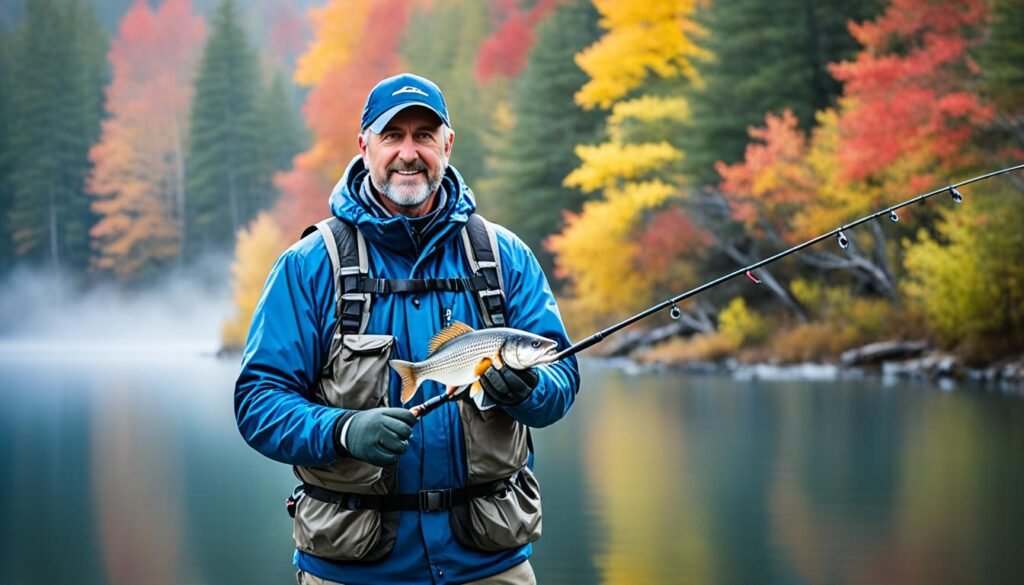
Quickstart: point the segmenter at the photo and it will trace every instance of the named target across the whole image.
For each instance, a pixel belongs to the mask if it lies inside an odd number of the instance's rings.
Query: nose
[[[410,163],[418,159],[418,154],[415,142],[411,136],[406,136],[403,140],[398,153],[398,156],[403,163]]]

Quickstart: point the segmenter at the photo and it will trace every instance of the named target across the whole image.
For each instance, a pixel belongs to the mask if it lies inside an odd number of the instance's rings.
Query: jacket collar
[[[415,240],[409,218],[401,215],[390,216],[372,199],[373,195],[367,192],[360,193],[369,174],[360,156],[356,156],[349,164],[344,174],[332,191],[330,198],[331,211],[335,216],[356,226],[368,241],[402,255],[418,259],[423,252],[454,237],[475,210],[476,206],[473,194],[454,167],[448,166],[442,179],[442,187],[448,196],[439,199],[440,207],[434,212],[438,214],[422,231],[419,245]]]

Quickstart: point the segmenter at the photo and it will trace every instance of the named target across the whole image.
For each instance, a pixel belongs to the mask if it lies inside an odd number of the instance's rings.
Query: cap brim
[[[426,104],[419,102],[410,102],[402,104],[396,105],[383,113],[367,127],[375,134],[380,134],[394,116],[403,110],[410,107],[422,107],[434,113],[442,124],[446,124],[442,115],[434,108]]]

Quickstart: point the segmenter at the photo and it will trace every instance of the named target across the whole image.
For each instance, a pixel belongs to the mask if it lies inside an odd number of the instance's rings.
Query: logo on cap
[[[398,95],[404,93],[414,93],[429,97],[427,93],[420,89],[412,86],[407,85],[396,91],[391,94],[393,96]]]

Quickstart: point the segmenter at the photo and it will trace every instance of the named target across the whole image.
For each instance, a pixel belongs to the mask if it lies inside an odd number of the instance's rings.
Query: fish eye
[[[533,348],[539,348],[541,345],[541,341],[539,340],[534,340],[531,344]]]

